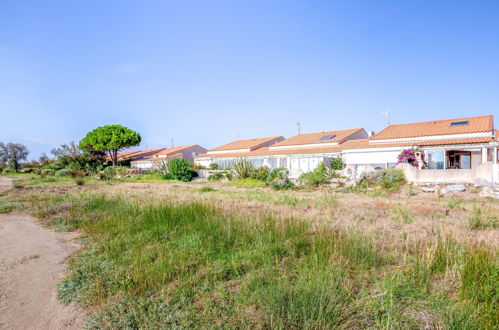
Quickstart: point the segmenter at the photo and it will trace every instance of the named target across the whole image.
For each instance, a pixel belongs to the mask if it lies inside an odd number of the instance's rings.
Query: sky
[[[55,1],[1,0],[0,5],[0,142],[21,142],[31,149],[30,160],[62,143],[81,140],[88,131],[102,125],[120,124],[142,133],[142,148],[174,146],[197,144],[209,149],[238,139],[281,135],[288,137],[296,134],[299,121],[302,133],[361,127],[377,132],[386,127],[388,119],[381,112],[390,111],[392,123],[398,123],[491,114],[499,118],[499,1],[429,1],[291,0],[161,1],[93,0]]]

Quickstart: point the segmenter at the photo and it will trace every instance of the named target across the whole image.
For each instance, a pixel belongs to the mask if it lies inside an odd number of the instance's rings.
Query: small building
[[[194,158],[198,155],[206,152],[206,149],[196,144],[192,145],[188,145],[169,148],[162,148],[153,153],[148,153],[143,155],[139,157],[134,157],[131,161],[131,166],[137,168],[144,170],[154,169],[158,167],[162,162],[177,158],[182,158],[194,163]]]

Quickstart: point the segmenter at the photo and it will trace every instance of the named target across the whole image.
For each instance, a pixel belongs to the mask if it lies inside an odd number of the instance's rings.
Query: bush
[[[212,170],[218,170],[219,168],[219,164],[215,163],[211,163],[209,166],[209,169]]]
[[[294,182],[288,181],[283,183],[276,182],[271,184],[271,188],[274,190],[284,190],[293,189],[295,186]]]
[[[246,158],[240,157],[234,161],[232,169],[235,175],[238,179],[242,179],[249,178],[249,177],[253,170],[253,167],[251,163]]]
[[[377,172],[377,179],[380,186],[386,189],[397,189],[405,183],[405,176],[403,171],[399,169],[390,168],[378,171]]]
[[[16,173],[16,172],[13,168],[7,167],[8,168],[4,168],[2,171],[2,175],[13,174],[11,173]]]
[[[21,173],[33,173],[35,169],[31,168],[24,168],[19,171]]]
[[[342,170],[344,165],[343,162],[342,158],[334,158],[330,163],[330,168],[333,170]]]
[[[58,170],[55,174],[56,177],[72,177],[73,175],[73,171],[67,168],[63,168],[65,169]]]
[[[172,179],[187,182],[191,181],[198,174],[192,170],[192,164],[188,161],[184,159],[180,158],[170,160],[167,164],[168,174],[171,174]]]
[[[231,172],[229,171],[224,171],[220,172],[213,173],[206,179],[209,181],[221,181],[219,180],[225,179],[228,181],[232,180],[233,176]]]
[[[75,180],[75,184],[79,186],[80,186],[84,185],[85,181],[83,178],[76,178]]]
[[[56,171],[57,170],[61,169],[61,167],[59,166],[57,166],[51,163],[47,164],[46,164],[40,167],[41,171],[42,170],[48,169]]]
[[[53,169],[42,169],[40,173],[41,176],[44,177],[50,176],[54,176],[55,172],[55,170]]]
[[[393,168],[389,168],[387,169],[378,170],[371,172],[367,173],[363,173],[361,177],[361,181],[367,185],[376,185],[382,188],[390,191],[394,191],[399,189],[402,184],[406,183],[404,174],[402,170]]]
[[[174,180],[173,174],[171,173],[166,173],[162,175],[161,178],[165,180]]]
[[[34,170],[34,174],[38,175],[42,175],[41,174],[42,169],[40,168],[38,168]]]
[[[103,173],[106,179],[111,179],[115,177],[116,175],[116,168],[112,166],[109,166],[104,169]]]
[[[499,221],[498,217],[494,215],[492,209],[488,207],[484,209],[475,206],[473,211],[473,215],[468,219],[468,227],[471,229],[489,229],[487,228],[494,229],[499,228]]]
[[[262,181],[263,182],[267,182],[268,177],[270,173],[270,169],[266,166],[264,166],[253,170],[250,174],[249,177],[253,179]]]
[[[331,174],[331,170],[326,166],[324,162],[321,162],[316,168],[316,169],[310,172],[304,173],[298,178],[299,183],[305,185],[317,186],[330,183],[332,178],[334,175],[334,170]]]
[[[290,172],[286,169],[282,168],[277,168],[270,171],[270,172],[267,177],[267,181],[271,188],[275,190],[284,190],[291,189],[295,187],[294,183],[290,181],[288,176]]]

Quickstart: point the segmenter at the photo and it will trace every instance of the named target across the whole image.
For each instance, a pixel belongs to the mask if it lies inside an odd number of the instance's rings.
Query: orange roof
[[[474,138],[452,139],[431,140],[423,141],[409,141],[388,143],[378,144],[369,144],[370,139],[354,140],[349,140],[345,142],[341,145],[343,151],[344,150],[360,149],[369,148],[377,148],[400,147],[415,147],[436,146],[455,145],[488,143],[492,141],[492,138],[488,137],[482,137],[480,138]]]
[[[199,147],[203,149],[205,149],[196,144],[192,144],[194,145],[178,146],[179,147],[165,148],[161,149],[159,152],[143,156],[135,159],[135,160],[139,161],[144,160],[153,160],[159,158],[159,159],[164,161],[165,157],[157,157],[160,156],[166,156],[166,158],[170,158],[176,156],[181,155],[181,151],[189,148],[198,146]]]
[[[283,136],[270,136],[272,137],[258,138],[238,140],[221,146],[208,151],[224,151],[229,150],[248,149],[253,150],[265,145],[267,145],[284,140]]]
[[[329,131],[310,133],[299,134],[288,139],[275,144],[273,147],[288,146],[302,145],[309,144],[332,143],[341,143],[353,134],[365,130],[362,128],[357,128],[355,129],[347,129],[341,130]]]
[[[169,155],[178,153],[178,152],[198,145],[194,144],[191,144],[193,145],[180,146],[176,147],[168,148],[163,149],[157,153],[156,152],[153,156],[165,155],[169,156]]]
[[[380,144],[369,144],[370,139],[364,139],[348,140],[338,145],[328,146],[321,146],[303,147],[280,149],[269,149],[268,147],[264,147],[251,152],[236,152],[221,154],[202,154],[195,157],[197,158],[210,157],[217,158],[248,157],[263,156],[293,155],[294,154],[321,154],[336,153],[348,150],[374,148],[401,147],[416,147],[433,146],[456,145],[468,144],[487,143],[492,141],[492,138],[485,137],[485,138],[446,139],[439,140],[421,141],[413,142],[415,141]]]
[[[497,129],[496,132],[495,137],[496,135],[496,140],[499,141],[499,129]]]
[[[148,154],[152,153],[156,153],[160,151],[166,149],[164,148],[154,148],[156,149],[139,150],[133,151],[129,151],[118,154],[118,159],[125,159],[135,157],[139,157]]]
[[[489,132],[493,130],[493,115],[486,115],[488,116],[483,116],[431,121],[411,123],[401,124],[394,124],[389,126],[377,134],[371,139],[374,141],[379,140],[403,138],[408,138],[428,136],[433,136],[459,134],[485,132]],[[467,122],[467,124],[451,126],[451,123]]]

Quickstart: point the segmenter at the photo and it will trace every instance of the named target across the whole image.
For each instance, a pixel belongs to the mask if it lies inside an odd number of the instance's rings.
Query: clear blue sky
[[[196,143],[211,148],[236,139],[276,135],[293,136],[296,132],[296,121],[301,122],[303,132],[309,132],[358,127],[379,131],[387,124],[380,112],[390,109],[394,123],[488,114],[499,115],[499,1],[275,1],[269,0],[183,1],[50,1],[2,0],[0,6],[0,140],[25,143],[33,150],[30,159],[60,143],[73,140],[78,141],[91,129],[106,124],[121,124],[141,132],[144,147],[168,146],[173,137],[175,145]]]

